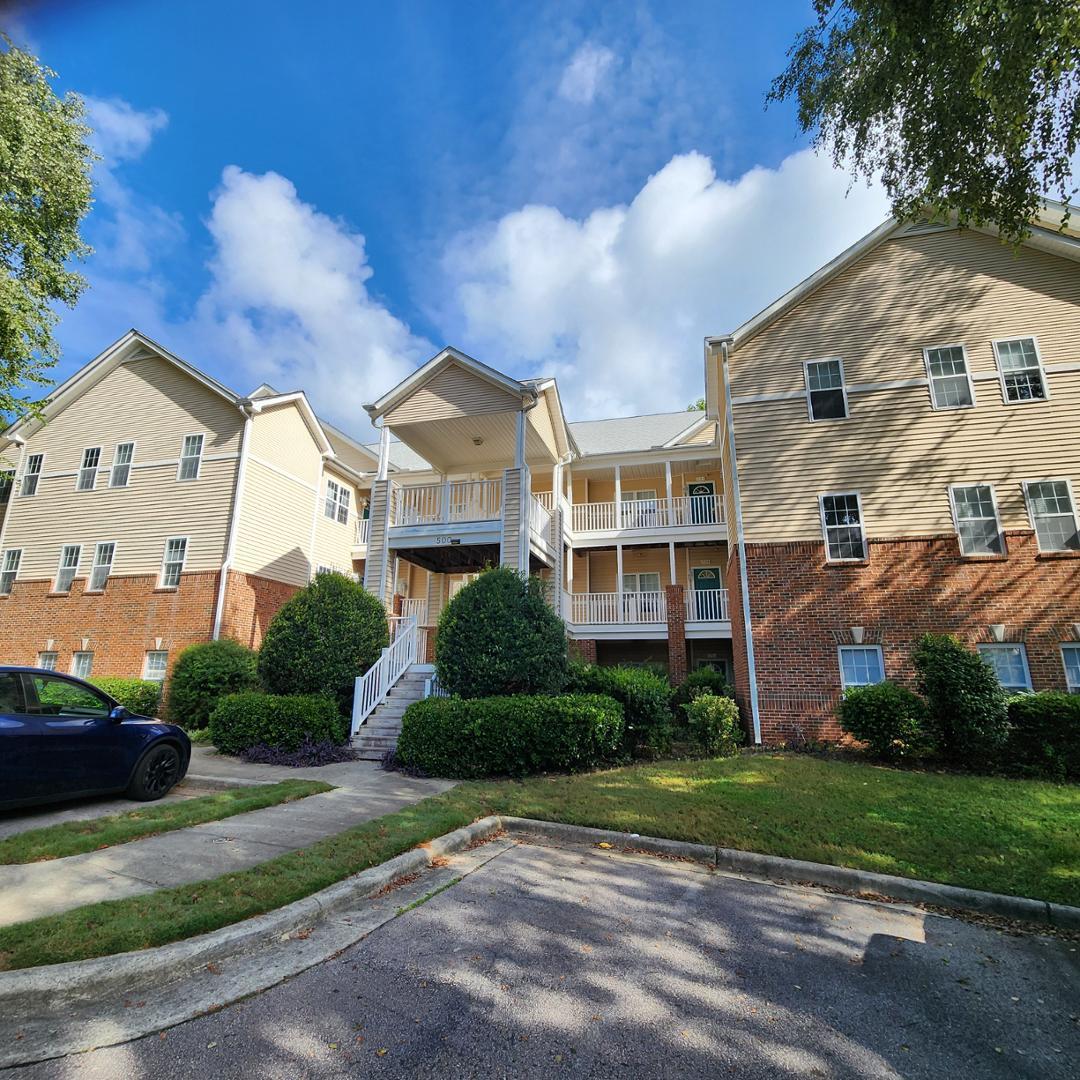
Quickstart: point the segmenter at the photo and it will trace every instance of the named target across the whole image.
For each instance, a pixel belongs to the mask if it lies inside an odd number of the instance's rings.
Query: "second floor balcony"
[[[494,479],[475,481],[448,481],[440,484],[397,486],[393,487],[390,527],[457,524],[500,520],[502,507],[502,480]]]
[[[665,498],[625,499],[618,503],[613,501],[578,503],[571,508],[572,531],[575,535],[662,531],[711,527],[724,524],[724,509],[722,497],[716,493]]]

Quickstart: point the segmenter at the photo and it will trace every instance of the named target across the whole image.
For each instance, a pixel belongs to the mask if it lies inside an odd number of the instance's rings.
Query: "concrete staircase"
[[[381,761],[386,751],[395,749],[401,729],[403,716],[408,706],[422,698],[426,682],[434,675],[432,665],[414,665],[397,681],[386,698],[368,718],[351,741],[358,758],[365,760]]]

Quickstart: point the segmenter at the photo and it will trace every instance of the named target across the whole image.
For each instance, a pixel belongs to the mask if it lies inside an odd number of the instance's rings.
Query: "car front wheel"
[[[180,776],[180,755],[176,748],[167,744],[153,747],[139,762],[127,791],[128,798],[141,801],[153,801],[161,798],[174,786]]]

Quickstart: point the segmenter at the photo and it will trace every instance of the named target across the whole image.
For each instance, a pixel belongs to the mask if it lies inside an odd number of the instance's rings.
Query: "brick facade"
[[[668,661],[668,677],[673,686],[685,681],[688,669],[687,660],[687,648],[685,630],[685,618],[686,612],[683,586],[678,583],[665,587],[668,637],[667,641]]]
[[[572,639],[570,642],[570,653],[571,657],[583,663],[588,663],[595,664],[597,661],[597,644],[595,639]]]
[[[231,569],[228,574],[221,627],[221,636],[231,638],[250,648],[258,648],[269,622],[285,602],[299,590],[299,586],[240,572]]]
[[[1076,639],[1074,624],[1080,620],[1080,558],[1039,554],[1033,532],[1020,530],[1007,532],[1008,558],[962,558],[955,536],[870,541],[870,558],[863,564],[827,564],[823,543],[747,544],[747,567],[763,742],[774,743],[801,736],[832,739],[841,736],[832,711],[841,689],[837,647],[853,642],[851,627],[863,627],[864,643],[881,645],[887,678],[913,686],[915,676],[910,657],[919,637],[926,632],[951,632],[970,645],[994,641],[989,626],[1003,623],[1006,641],[1025,643],[1033,686],[1037,690],[1066,688],[1059,644]],[[741,703],[748,707],[748,681],[737,588],[737,554],[733,552],[729,573],[736,681]]]

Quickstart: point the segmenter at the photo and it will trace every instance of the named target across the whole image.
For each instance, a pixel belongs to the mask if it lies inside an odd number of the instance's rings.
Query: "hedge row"
[[[238,754],[258,745],[285,751],[296,751],[305,743],[343,743],[349,734],[349,721],[341,716],[334,701],[322,695],[273,695],[255,691],[226,695],[216,706],[210,717],[209,727],[212,743],[223,753]]]
[[[152,717],[156,715],[160,703],[161,691],[161,684],[155,681],[134,678],[101,677],[88,680],[94,685],[134,714]]]

